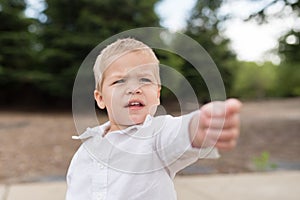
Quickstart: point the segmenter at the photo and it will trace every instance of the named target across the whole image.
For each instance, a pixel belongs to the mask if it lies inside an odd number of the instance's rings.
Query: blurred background
[[[289,169],[300,170],[300,132],[300,0],[184,0],[72,0],[0,0],[0,136],[0,182],[16,182],[64,178],[70,159],[81,143],[70,139],[72,135],[77,135],[72,117],[72,90],[76,74],[83,60],[95,46],[113,35],[130,29],[142,27],[162,27],[188,35],[202,45],[215,62],[222,76],[228,97],[236,97],[245,102],[242,114],[242,134],[237,149],[224,155],[219,161],[205,161],[194,165],[181,172],[181,174],[208,173],[232,173]],[[189,80],[199,98],[199,102],[203,103],[210,100],[206,86],[201,77],[188,62],[168,52],[157,51],[158,57],[163,64],[174,67]],[[162,103],[170,104],[173,98],[170,92],[163,90]]]

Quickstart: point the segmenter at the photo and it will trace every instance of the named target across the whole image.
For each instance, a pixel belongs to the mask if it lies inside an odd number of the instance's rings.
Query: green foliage
[[[268,63],[261,65],[254,63],[250,62],[239,62],[239,65],[237,65],[233,68],[235,72],[234,73],[233,87],[232,91],[231,96],[234,96],[246,99],[260,99],[268,97],[291,97],[300,96],[300,69],[299,65],[295,64],[291,64],[283,63],[279,66]]]
[[[208,53],[215,63],[219,70],[223,79],[228,94],[230,93],[232,85],[231,86],[233,75],[231,69],[231,64],[235,59],[235,55],[228,49],[229,40],[223,37],[220,33],[220,26],[224,19],[217,16],[218,10],[222,4],[222,0],[213,0],[209,1],[198,1],[195,7],[192,12],[192,14],[188,21],[187,29],[185,33],[198,42]],[[209,101],[210,97],[205,83],[202,78],[189,63],[185,63],[183,73],[190,81],[201,101]]]
[[[158,49],[157,50],[156,48],[155,53],[160,61],[160,64],[163,66],[171,67],[179,73],[182,73],[182,66],[184,63],[184,59],[173,53]],[[181,89],[180,80],[177,78],[179,77],[173,77],[174,74],[169,74],[171,73],[165,74],[164,75],[164,71],[161,70],[160,72],[160,76],[164,78],[166,80],[162,80],[162,82],[168,83],[172,82],[172,87],[175,88],[176,92],[177,92]],[[172,92],[175,92],[167,88],[163,87],[162,88],[161,95],[162,99],[164,99],[170,101],[174,101],[172,94]]]
[[[24,92],[25,88],[28,88],[29,83],[32,79],[27,75],[34,69],[35,63],[35,52],[33,47],[35,36],[27,30],[29,26],[34,23],[34,20],[29,19],[24,16],[24,10],[26,5],[24,0],[0,0],[1,11],[0,12],[0,60],[0,81],[1,93],[0,104],[7,104],[18,100],[18,97],[26,95]]]
[[[273,163],[270,162],[270,153],[266,151],[262,152],[259,156],[253,158],[253,162],[255,166],[256,170],[261,171],[273,170],[277,168],[277,165]]]
[[[0,84],[2,91],[0,103],[6,105],[10,104],[27,103],[23,101],[19,103],[19,96],[24,96],[28,98],[27,102],[34,103],[41,102],[45,105],[59,103],[63,101],[70,103],[74,79],[78,69],[86,55],[99,43],[117,33],[133,28],[148,26],[158,26],[159,22],[159,18],[154,11],[154,5],[158,0],[141,1],[135,0],[78,0],[74,1],[66,0],[45,0],[45,10],[40,14],[46,16],[45,20],[41,21],[27,18],[24,14],[26,8],[26,4],[24,0],[0,0],[0,52]]]
[[[24,14],[27,5],[24,0],[0,0],[0,82],[1,92],[0,105],[26,103],[32,104],[41,102],[45,105],[66,102],[70,105],[73,84],[76,73],[86,55],[99,43],[117,33],[133,28],[152,26],[159,26],[159,19],[154,10],[154,5],[161,0],[142,1],[138,0],[78,0],[74,1],[66,0],[45,0],[45,9],[41,14],[45,20],[29,19]],[[281,66],[274,66],[268,63],[260,67],[253,63],[237,62],[234,55],[228,48],[229,40],[222,36],[222,23],[227,20],[218,15],[218,10],[224,1],[220,0],[197,1],[188,21],[185,33],[201,44],[215,62],[222,76],[228,95],[246,98],[262,98],[272,96],[300,96],[300,91],[299,29],[293,29],[280,39],[279,53],[284,58]],[[170,53],[158,50],[157,54],[162,64],[172,67],[188,79],[201,102],[210,101],[210,95],[203,79],[193,66],[184,59]],[[297,14],[299,10],[299,1],[292,1],[284,0],[283,2]],[[180,44],[174,39],[172,45],[193,52],[184,44]],[[165,98],[172,96],[172,91],[165,89],[161,95]],[[181,81],[173,82],[175,88],[180,89]],[[189,55],[193,58],[201,59],[203,55]],[[264,16],[263,10],[256,15]],[[189,97],[182,92],[182,96]]]
[[[276,88],[279,96],[285,97],[296,96],[300,96],[300,58],[299,54],[300,50],[300,30],[296,22],[293,27],[292,25],[289,30],[279,39],[279,46],[276,50],[282,59],[282,62],[277,71],[277,83]],[[259,23],[268,23],[269,20],[273,18],[280,18],[293,17],[298,22],[300,18],[300,0],[289,1],[291,0],[276,0],[272,1],[256,13],[252,14],[249,19],[255,18]],[[268,9],[277,4],[279,1],[283,9],[280,9],[276,12],[272,12],[272,14],[266,14]]]
[[[285,63],[278,67],[278,79],[277,84],[278,94],[281,96],[287,97],[291,97],[300,96],[300,63]]]
[[[296,63],[300,64],[300,58],[299,54],[300,48],[300,30],[297,31],[293,30],[292,30],[287,33],[287,34],[280,38],[279,43],[279,53],[282,57],[284,62],[292,63]],[[300,15],[299,18],[300,20]]]
[[[276,88],[277,84],[278,77],[278,66],[275,66],[270,63],[267,63],[261,66],[254,63],[244,62],[240,62],[240,64],[234,68],[236,68],[233,85],[232,96],[243,98],[252,99],[258,99],[272,96],[274,97],[278,95],[278,92]]]
[[[147,1],[125,0],[105,0],[101,1],[95,0],[79,0],[75,1],[63,0],[47,0],[47,8],[44,13],[47,17],[46,23],[40,25],[42,31],[40,35],[41,41],[44,47],[40,52],[40,64],[43,72],[53,75],[53,79],[49,82],[43,82],[39,87],[54,96],[69,98],[71,97],[72,88],[75,76],[80,65],[87,54],[97,45],[104,40],[119,32],[142,26],[156,26],[158,23],[158,18],[154,12],[153,7],[156,0]]]

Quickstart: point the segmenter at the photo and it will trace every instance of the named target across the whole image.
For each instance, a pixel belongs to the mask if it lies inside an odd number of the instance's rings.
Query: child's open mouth
[[[131,100],[126,106],[126,108],[129,108],[135,110],[143,108],[145,105],[142,101],[136,100]]]

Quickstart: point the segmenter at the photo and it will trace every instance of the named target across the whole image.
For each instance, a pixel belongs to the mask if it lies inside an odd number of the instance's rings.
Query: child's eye
[[[152,81],[150,79],[146,78],[141,78],[140,81],[146,83],[151,83]]]
[[[113,85],[123,83],[126,81],[124,79],[120,79],[115,81],[111,84]]]

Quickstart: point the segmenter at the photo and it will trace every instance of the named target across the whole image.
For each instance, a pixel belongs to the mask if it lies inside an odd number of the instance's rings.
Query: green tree
[[[278,86],[277,86],[281,96],[300,96],[300,59],[299,55],[300,49],[300,27],[295,26],[284,35],[280,38],[278,52],[281,56],[283,60],[279,69],[279,75]],[[299,23],[300,19],[300,1],[285,1],[285,8],[292,8],[291,12]]]
[[[270,63],[266,63],[262,66],[258,66],[255,62],[239,62],[239,64],[236,68],[236,72],[234,77],[233,88],[233,93],[237,96],[241,98],[250,99],[260,99],[268,97],[274,97],[278,96],[278,90],[276,89],[278,77],[278,70],[279,66],[275,66]]]
[[[35,89],[32,83],[32,70],[34,70],[35,63],[34,56],[35,52],[33,46],[35,35],[27,30],[34,21],[25,17],[24,12],[26,5],[24,0],[0,0],[0,53],[0,80],[1,94],[0,103],[7,105],[12,103],[16,103],[20,101],[20,96],[22,96],[22,101],[25,101],[28,96],[24,91],[28,89],[35,90]]]
[[[157,26],[160,20],[154,11],[154,5],[158,0],[141,1],[137,0],[77,0],[73,1],[69,0],[48,0],[46,3],[47,7],[44,12],[45,16],[47,17],[46,22],[41,24],[41,41],[43,48],[40,53],[40,66],[44,72],[51,75],[51,80],[43,83],[39,86],[53,97],[65,98],[70,100],[74,78],[79,67],[85,57],[96,45],[115,34],[133,28],[148,26]]]
[[[295,26],[292,26],[290,30],[286,32],[283,36],[279,38],[279,47],[273,51],[278,53],[282,59],[282,62],[278,70],[278,83],[277,87],[278,91],[281,96],[300,96],[300,59],[299,55],[300,49],[300,30],[299,26],[300,16],[300,0],[274,0],[269,2],[270,3],[263,7],[258,12],[254,13],[250,16],[248,20],[254,19],[261,23],[268,23],[268,21],[275,18],[279,18],[284,19],[288,17],[293,17],[295,21]],[[271,14],[268,14],[267,10],[276,5],[281,5],[281,9]]]
[[[191,37],[199,43],[209,54],[216,64],[222,76],[228,94],[230,94],[231,86],[232,79],[231,66],[235,59],[235,55],[228,49],[229,40],[222,36],[222,24],[226,18],[219,16],[218,9],[222,6],[223,0],[206,0],[202,1],[198,0],[193,10],[191,16],[188,21],[188,25],[185,33]],[[206,101],[210,100],[209,94],[205,84],[201,76],[197,73],[193,67],[186,63],[183,67],[186,76],[190,81],[201,101]],[[199,84],[199,80],[202,80],[201,84]]]

